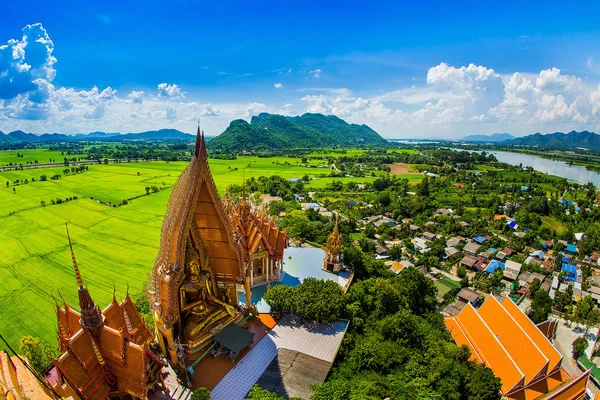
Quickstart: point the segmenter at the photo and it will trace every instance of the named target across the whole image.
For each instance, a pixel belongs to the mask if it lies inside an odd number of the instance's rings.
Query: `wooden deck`
[[[260,387],[276,393],[287,398],[309,398],[313,392],[310,389],[311,385],[324,382],[331,366],[329,362],[300,353],[297,351],[281,348],[276,356],[262,375],[257,382]]]

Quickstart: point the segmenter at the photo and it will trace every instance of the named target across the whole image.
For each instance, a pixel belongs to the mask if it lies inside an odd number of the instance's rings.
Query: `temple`
[[[477,310],[469,304],[456,316],[445,318],[445,324],[458,345],[467,345],[471,351],[471,360],[486,364],[502,381],[501,391],[504,398],[518,400],[541,399],[550,399],[563,400],[584,398],[586,394],[586,386],[590,375],[591,369],[572,377],[561,367],[562,357],[549,340],[513,302],[510,298],[505,298],[500,302],[493,296],[489,296],[482,306]]]
[[[65,398],[51,391],[51,387],[34,374],[33,370],[28,368],[25,363],[28,361],[24,357],[15,355],[11,357],[6,351],[0,351],[0,399],[13,400],[27,399],[46,400]]]
[[[342,236],[338,228],[338,220],[336,216],[336,221],[334,227],[334,229],[327,239],[327,245],[324,249],[326,254],[325,255],[322,268],[328,271],[339,272],[341,267],[340,258],[341,251],[342,245]]]
[[[284,251],[288,244],[286,232],[279,229],[274,220],[249,202],[243,189],[241,198],[236,204],[229,196],[225,196],[224,202],[230,216],[235,238],[241,245],[243,257],[249,270],[251,288],[271,281],[280,281],[282,276]],[[250,304],[249,297],[245,304]]]
[[[163,352],[174,366],[184,368],[188,362],[199,357],[202,351],[213,343],[213,338],[225,327],[232,323],[241,321],[243,316],[238,307],[238,286],[250,299],[251,273],[249,267],[251,261],[234,235],[231,220],[220,198],[209,168],[204,134],[198,129],[195,151],[190,163],[180,176],[173,189],[162,226],[160,247],[146,291],[153,311],[158,342]]]
[[[160,378],[161,365],[160,356],[149,349],[154,337],[147,328],[128,293],[123,301],[118,302],[114,295],[111,303],[102,310],[95,304],[82,279],[69,235],[69,243],[76,280],[78,285],[79,311],[72,308],[63,300],[63,305],[56,304],[60,356],[54,360],[55,368],[51,371],[49,380],[57,394],[63,397],[70,397],[88,400],[104,399],[109,397],[146,399],[149,391],[157,387],[165,387]]]

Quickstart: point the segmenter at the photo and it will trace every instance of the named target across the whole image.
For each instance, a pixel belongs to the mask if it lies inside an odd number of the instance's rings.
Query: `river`
[[[510,152],[498,151],[488,151],[487,153],[492,154],[501,162],[516,166],[521,165],[524,167],[531,167],[537,171],[551,175],[559,176],[578,183],[583,184],[591,182],[596,186],[600,186],[600,174],[587,170],[581,166],[570,166],[564,162],[556,161],[533,155]]]

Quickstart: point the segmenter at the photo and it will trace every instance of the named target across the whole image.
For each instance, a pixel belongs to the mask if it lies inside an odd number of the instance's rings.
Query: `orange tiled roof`
[[[571,377],[559,367],[563,358],[547,338],[511,300],[506,298],[500,302],[491,295],[477,312],[469,303],[456,317],[445,317],[445,324],[458,345],[468,345],[472,354],[470,360],[485,363],[501,379],[503,395],[510,399],[519,400],[548,399],[564,400],[569,399],[580,399],[584,394],[591,369],[576,377]]]
[[[471,350],[471,360],[487,364],[502,381],[502,393],[506,398],[514,400],[552,399],[556,400],[581,399],[585,394],[585,390],[591,369],[576,377],[570,377],[560,366],[562,357],[549,340],[509,298],[504,298],[501,302],[491,295],[477,312],[469,303],[457,316],[444,318],[446,325],[457,345],[468,345]]]
[[[525,375],[525,384],[529,383],[541,374],[546,375],[549,360],[534,342],[512,317],[494,296],[492,296],[479,308],[479,314],[486,322],[488,326],[514,361]]]
[[[545,335],[544,336],[541,332],[525,314],[515,305],[513,301],[508,298],[504,298],[501,303],[504,308],[527,334],[531,339],[549,360],[548,373],[560,367],[562,356],[555,348]]]
[[[514,387],[523,383],[525,376],[494,334],[489,328],[487,324],[472,306],[469,303],[456,317],[448,317],[447,320],[454,319],[455,324],[460,326],[460,330],[459,339],[455,336],[456,329],[450,330],[458,345],[467,344],[480,360],[491,368],[502,380],[502,392],[506,393],[512,390]],[[466,341],[466,343],[459,343],[459,340]]]

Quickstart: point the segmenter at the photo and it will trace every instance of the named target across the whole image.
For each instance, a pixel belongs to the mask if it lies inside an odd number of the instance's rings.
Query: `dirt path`
[[[394,164],[384,164],[391,169],[391,174],[395,175],[402,174],[416,174],[414,175],[420,174],[419,172],[412,170],[410,169],[412,169],[410,165],[405,163],[398,163]]]

